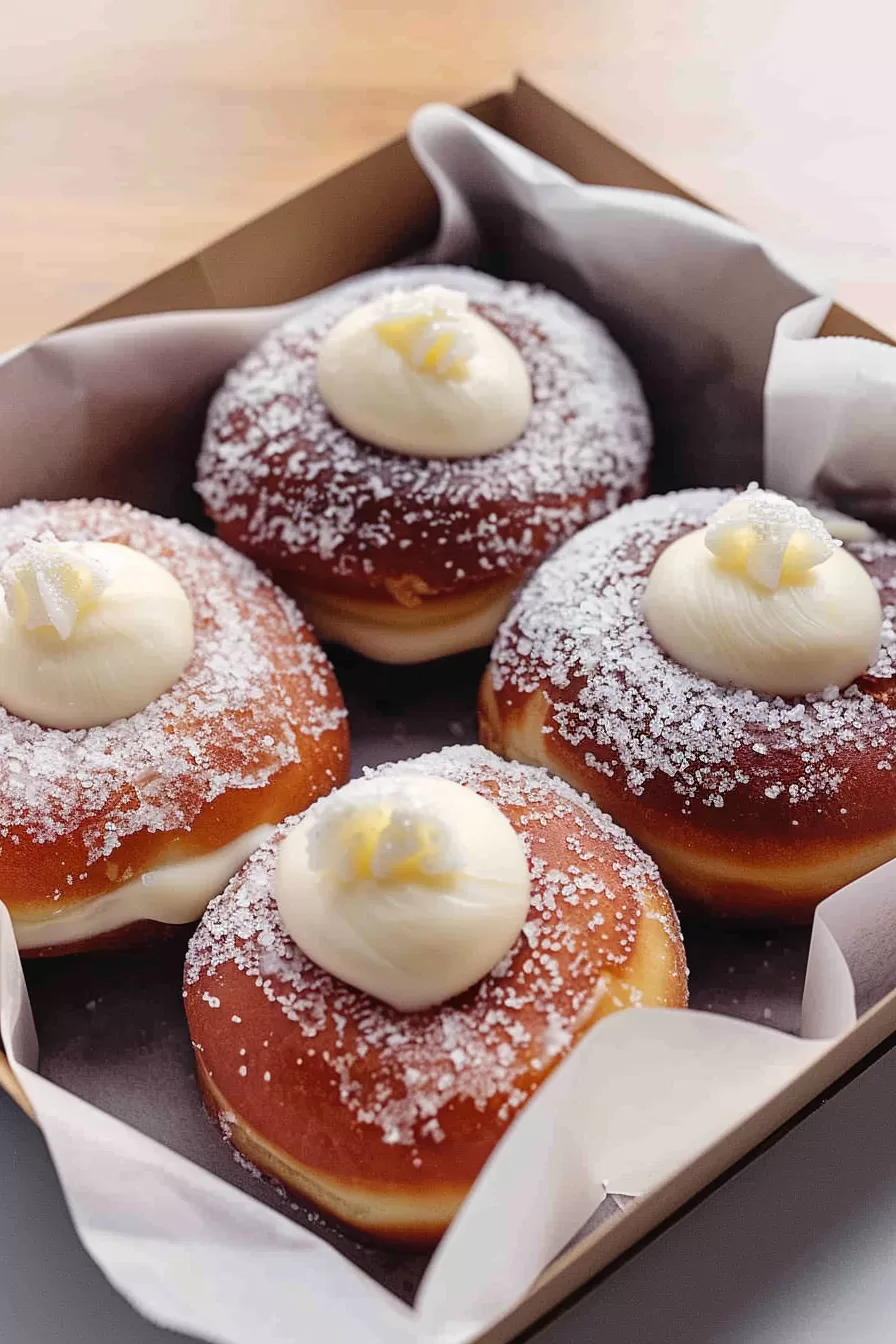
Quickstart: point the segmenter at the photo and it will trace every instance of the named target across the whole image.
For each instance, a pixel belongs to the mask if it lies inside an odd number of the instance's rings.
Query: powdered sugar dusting
[[[543,690],[551,707],[549,726],[571,744],[587,747],[586,764],[611,775],[620,770],[630,791],[640,794],[647,780],[667,776],[688,812],[695,803],[717,808],[748,786],[757,786],[769,800],[784,795],[793,806],[837,792],[843,782],[842,753],[867,753],[888,770],[894,757],[894,712],[889,706],[896,666],[896,543],[881,538],[846,547],[868,569],[879,592],[884,617],[880,657],[871,669],[849,688],[788,700],[715,684],[670,660],[653,640],[639,612],[649,571],[664,548],[687,531],[703,526],[716,510],[734,498],[733,492],[693,490],[636,502],[574,537],[532,578],[500,631],[492,653],[491,676],[499,701],[504,687],[528,694]]]
[[[573,1045],[604,995],[614,996],[613,1007],[631,1007],[638,995],[606,977],[627,964],[643,917],[663,919],[670,940],[679,939],[672,906],[657,914],[657,869],[629,837],[585,799],[543,770],[501,761],[480,747],[455,747],[368,773],[389,776],[437,775],[477,789],[522,824],[532,877],[531,914],[515,947],[490,975],[459,998],[422,1013],[402,1014],[336,980],[308,960],[284,932],[272,891],[277,842],[290,824],[286,822],[210,906],[189,947],[185,977],[193,1037],[201,1039],[202,998],[211,990],[226,999],[228,980],[218,968],[236,965],[284,1015],[283,1031],[296,1049],[279,1051],[296,1069],[315,1056],[319,1036],[333,1042],[323,1055],[341,1101],[358,1124],[378,1126],[384,1143],[415,1146],[441,1142],[440,1114],[451,1102],[468,1101],[480,1110],[497,1106],[500,1120],[507,1123],[549,1070]],[[207,1042],[203,1060],[225,1092],[239,1079],[241,1041],[237,1031],[228,1040],[225,1056],[210,1060]],[[375,1071],[364,1064],[371,1052],[377,1053]],[[653,909],[645,910],[647,892],[653,893]]]
[[[648,460],[651,427],[635,373],[602,326],[561,297],[539,287],[502,281],[461,268],[428,267],[385,271],[357,278],[317,297],[235,368],[212,403],[198,469],[198,490],[210,515],[249,553],[295,570],[365,581],[389,564],[388,578],[401,577],[400,553],[446,547],[440,593],[480,579],[521,575],[562,540],[640,490]],[[534,407],[525,433],[507,449],[483,458],[446,460],[415,458],[381,451],[358,441],[331,419],[317,391],[315,368],[319,343],[336,321],[357,306],[387,292],[433,283],[464,291],[477,311],[503,330],[518,348],[532,380]]]
[[[61,541],[105,540],[133,546],[169,569],[185,590],[195,613],[195,651],[187,669],[171,690],[131,717],[103,727],[71,731],[45,729],[0,710],[0,842],[17,844],[24,834],[34,843],[50,844],[66,836],[83,836],[87,864],[113,855],[124,837],[138,833],[188,829],[202,808],[228,790],[262,788],[280,769],[301,759],[303,739],[316,739],[338,728],[345,711],[331,707],[332,681],[327,659],[315,644],[300,638],[306,627],[296,607],[243,557],[187,525],[154,517],[122,503],[70,501],[63,503],[25,503],[1,512],[0,566],[29,540],[50,528]],[[287,679],[270,655],[295,639],[295,659]],[[307,687],[307,704],[291,701],[298,675]]]

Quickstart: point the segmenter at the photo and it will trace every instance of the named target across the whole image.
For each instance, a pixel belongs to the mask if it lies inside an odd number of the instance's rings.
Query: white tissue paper
[[[413,1308],[398,1300],[309,1230],[39,1075],[31,1014],[8,914],[0,904],[0,1036],[14,1073],[42,1125],[82,1241],[112,1282],[140,1311],[157,1322],[224,1344],[286,1344],[300,1337],[333,1344],[465,1344],[505,1315],[608,1197],[610,1211],[657,1187],[803,1071],[896,982],[896,865],[892,862],[825,901],[816,915],[803,1003],[803,1039],[714,1013],[639,1010],[604,1018],[548,1080],[499,1145],[428,1267]],[[754,477],[794,494],[822,493],[854,512],[856,501],[883,512],[896,497],[896,455],[889,451],[896,398],[896,351],[872,342],[814,339],[828,305],[742,228],[687,202],[650,193],[581,184],[454,108],[427,107],[411,123],[410,143],[442,199],[442,225],[428,260],[500,263],[501,273],[549,283],[602,317],[638,367],[655,415],[659,474],[666,484],[743,483]],[[7,449],[1,504],[26,496],[109,495],[188,517],[193,459],[206,399],[232,363],[290,310],[285,308],[142,317],[60,333],[0,364],[0,434]],[[765,398],[765,470],[762,455],[762,392],[771,351]]]
[[[777,325],[765,388],[765,446],[766,484],[789,495],[826,498],[845,512],[872,522],[891,525],[896,517],[896,347],[858,337],[831,337],[815,339],[831,305],[825,298],[814,298],[783,314]]]

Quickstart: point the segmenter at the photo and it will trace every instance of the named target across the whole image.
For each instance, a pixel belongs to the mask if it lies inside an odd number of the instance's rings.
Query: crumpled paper
[[[788,495],[825,498],[844,512],[891,531],[896,521],[896,348],[874,340],[856,337],[831,337],[815,339],[831,305],[825,298],[810,299],[782,316],[777,325],[765,388],[766,484]]]
[[[507,1133],[433,1257],[412,1308],[392,1296],[312,1232],[37,1074],[37,1042],[8,914],[0,905],[0,1039],[48,1140],[80,1237],[110,1279],[135,1306],[157,1322],[224,1344],[287,1344],[299,1335],[327,1344],[466,1344],[506,1314],[608,1196],[638,1196],[655,1189],[810,1066],[866,1007],[896,985],[896,937],[896,869],[890,863],[824,902],[816,916],[803,1001],[803,1039],[713,1013],[640,1010],[602,1020],[551,1077]],[[635,362],[650,397],[657,430],[657,478],[665,484],[734,483],[756,478],[803,495],[822,483],[829,498],[877,499],[886,496],[885,426],[896,352],[862,343],[814,340],[828,305],[745,230],[690,203],[649,193],[583,185],[455,109],[431,106],[418,113],[409,132],[414,151],[440,192],[443,222],[430,259],[474,262],[553,285],[602,317]],[[0,364],[0,430],[6,449],[0,504],[30,495],[110,494],[165,513],[193,516],[192,469],[205,403],[227,367],[290,309],[206,312],[132,319],[58,334]],[[765,464],[762,435],[763,384],[771,352],[765,399]]]

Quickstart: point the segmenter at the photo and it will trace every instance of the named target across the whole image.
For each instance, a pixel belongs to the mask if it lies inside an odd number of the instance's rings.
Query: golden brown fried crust
[[[896,856],[896,826],[887,825],[888,815],[896,815],[896,797],[882,810],[882,773],[855,751],[840,759],[838,766],[849,764],[850,774],[835,799],[825,798],[801,808],[796,828],[791,806],[775,806],[758,786],[739,799],[737,808],[683,812],[680,798],[664,776],[647,780],[640,795],[631,794],[620,776],[608,777],[584,763],[584,754],[554,733],[542,735],[541,724],[552,719],[540,691],[522,698],[494,691],[487,671],[480,696],[480,738],[484,745],[508,758],[545,766],[591,797],[655,857],[674,899],[703,906],[717,915],[761,923],[800,923],[810,921],[817,902],[851,881]],[[610,759],[609,751],[588,743],[588,749],[597,759]]]
[[[235,755],[234,739],[239,735],[240,769],[245,787],[225,787],[212,799],[207,782],[186,771],[164,779],[164,804],[172,815],[189,816],[189,825],[154,828],[153,818],[130,834],[121,833],[109,853],[96,857],[87,838],[104,826],[85,790],[80,807],[69,804],[52,839],[38,838],[33,823],[8,826],[0,839],[0,892],[13,917],[35,922],[81,906],[161,867],[209,855],[259,826],[276,823],[342,783],[348,776],[348,731],[337,681],[313,634],[281,593],[242,558],[232,555],[235,572],[219,542],[173,523],[115,503],[73,501],[42,506],[58,536],[94,535],[147,549],[187,585],[191,600],[201,579],[221,590],[230,584],[228,621],[250,627],[257,653],[257,696],[250,711],[221,706],[220,721],[206,713],[200,726],[195,708],[194,662],[202,659],[203,635],[224,607],[207,608],[193,601],[197,651],[184,676],[167,692],[166,733],[182,747],[201,733],[210,738],[209,753],[225,772]],[[102,764],[110,780],[106,793],[120,812],[139,807],[141,782],[132,778],[132,753],[114,748],[130,730],[138,741],[142,722],[139,715],[109,728],[110,749]],[[155,929],[153,922],[142,922],[80,942],[47,949],[50,956],[88,948],[130,946]],[[15,777],[5,774],[0,762],[0,807],[15,808]],[[178,537],[189,534],[193,551],[188,576],[178,552]],[[282,768],[270,770],[270,760],[288,736],[299,744],[286,749]],[[78,735],[39,730],[40,739],[77,741]],[[322,732],[303,732],[311,722],[328,723]],[[216,627],[226,649],[227,629]],[[25,955],[41,955],[39,946]]]
[[[637,685],[638,670],[608,673],[601,659],[595,660],[590,678],[578,673],[575,622],[560,621],[568,649],[569,675],[564,685],[548,675],[533,651],[540,610],[550,622],[552,567],[563,566],[563,551],[544,568],[544,591],[526,613],[521,639],[520,608],[511,612],[482,683],[479,702],[480,740],[498,755],[547,767],[595,800],[655,858],[675,900],[694,903],[717,914],[759,923],[808,922],[821,899],[896,855],[896,717],[887,712],[896,678],[867,674],[860,677],[848,702],[863,709],[862,729],[824,732],[825,718],[813,717],[812,740],[803,741],[792,723],[765,719],[756,727],[757,708],[744,701],[736,743],[723,764],[737,785],[714,805],[708,786],[693,785],[703,767],[697,738],[689,745],[674,777],[661,768],[644,771],[633,789],[621,754],[613,744],[620,736],[604,729],[609,717],[645,700]],[[581,555],[561,581],[588,574],[588,556],[603,546],[604,568],[617,556],[629,571],[647,574],[661,549],[687,528],[671,523],[663,543],[646,542],[642,516],[650,511],[654,528],[676,507],[673,495],[635,504],[630,528],[623,527],[624,514],[615,515],[610,543],[604,522],[574,541]],[[868,552],[853,548],[878,584],[884,605],[892,604],[896,582],[896,544],[878,540]],[[699,690],[691,673],[665,658],[662,675],[693,684],[693,714],[712,704],[711,693]],[[682,494],[688,506],[708,514],[721,492],[696,491]],[[631,693],[627,701],[614,696],[611,676],[628,676]],[[629,621],[644,626],[635,599]],[[806,721],[826,708],[807,704]],[[638,733],[633,720],[628,723],[629,739]],[[737,707],[742,701],[733,696],[724,703]],[[563,731],[572,722],[578,732]]]
[[[505,974],[487,979],[452,1001],[417,1014],[401,1014],[340,983],[302,958],[301,1012],[291,1017],[283,1005],[291,993],[273,977],[270,994],[234,959],[225,959],[210,970],[199,927],[196,973],[187,972],[185,1002],[201,1080],[228,1137],[250,1159],[343,1221],[389,1240],[427,1241],[439,1235],[518,1109],[599,1018],[632,1005],[686,1007],[688,971],[674,911],[656,872],[631,845],[622,851],[584,803],[570,804],[564,815],[554,815],[540,800],[511,804],[494,789],[502,767],[498,764],[476,784],[529,840],[533,890],[532,918],[540,922],[560,986],[549,1009],[530,993],[540,955],[522,935]],[[485,1102],[458,1093],[437,1109],[438,1135],[417,1124],[413,1142],[385,1141],[381,1126],[357,1118],[375,1111],[384,1090],[403,1090],[401,1069],[413,1058],[416,1073],[452,1073],[452,1066],[430,1042],[444,1040],[462,1013],[466,1030],[485,1034],[485,1046],[493,1053],[502,1047],[488,1035],[496,1008],[512,1001],[514,1027],[528,1043],[517,1047],[519,1068],[510,1084],[500,1084]],[[543,1059],[546,1011],[563,1014],[576,993],[584,1007],[572,1013],[568,1040],[546,1065]],[[557,874],[572,870],[595,877],[595,899],[554,902]],[[240,893],[241,873],[205,917],[219,925]],[[406,1048],[381,1045],[393,1030],[408,1037]],[[387,1029],[384,1037],[365,1029],[369,1014]],[[619,870],[635,863],[637,877],[624,883]],[[570,835],[586,837],[588,846],[570,847]],[[334,1060],[350,1059],[337,1080]],[[316,1027],[309,1037],[303,1013],[310,1014]]]

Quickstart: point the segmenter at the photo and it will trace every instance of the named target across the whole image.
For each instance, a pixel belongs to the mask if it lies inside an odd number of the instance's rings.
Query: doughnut
[[[879,596],[879,651],[851,681],[805,694],[774,694],[714,680],[685,667],[656,642],[645,618],[645,591],[658,560],[732,502],[732,492],[701,489],[636,501],[577,535],[541,568],[527,585],[496,639],[480,693],[480,738],[489,748],[511,759],[546,766],[592,797],[656,860],[673,898],[725,917],[772,924],[809,921],[819,900],[896,855],[896,634],[896,543],[874,536],[844,544]],[[685,657],[698,638],[690,624],[682,624]],[[778,656],[769,642],[758,647],[760,666]],[[697,614],[713,611],[705,599]]]
[[[359,276],[309,300],[231,371],[212,402],[198,465],[197,490],[220,536],[269,571],[300,605],[321,638],[342,643],[385,663],[414,663],[489,644],[519,582],[562,540],[645,489],[651,433],[645,402],[633,369],[601,324],[561,296],[535,285],[501,280],[459,267],[413,267]],[[335,325],[355,309],[397,291],[443,285],[468,298],[471,312],[508,337],[531,384],[532,405],[522,432],[499,451],[450,458],[414,454],[413,427],[403,452],[374,447],[332,418],[317,386],[318,354]],[[469,448],[470,426],[462,425],[454,452]],[[353,418],[351,383],[346,418]],[[488,413],[502,416],[503,404]]]
[[[112,501],[26,502],[1,512],[0,569],[4,575],[35,540],[50,534],[61,543],[115,543],[174,577],[192,608],[194,643],[187,665],[172,686],[136,712],[106,724],[69,730],[43,726],[0,707],[0,896],[8,908],[23,955],[47,955],[134,944],[167,926],[195,922],[211,895],[217,894],[271,827],[347,778],[347,728],[340,693],[328,662],[293,603],[244,557],[189,526]],[[164,641],[164,625],[153,634]]]
[[[284,823],[210,905],[190,943],[185,970],[185,1001],[202,1093],[223,1134],[250,1162],[343,1223],[379,1239],[426,1245],[440,1237],[494,1146],[528,1099],[594,1023],[609,1013],[639,1005],[686,1007],[687,970],[676,916],[654,865],[624,833],[586,799],[545,771],[502,761],[479,747],[456,747],[368,772],[368,779],[415,788],[447,781],[488,800],[524,856],[531,882],[521,930],[498,965],[466,990],[429,1008],[405,1012],[339,979],[305,955],[285,930],[274,891],[278,846],[284,846],[297,819]]]

